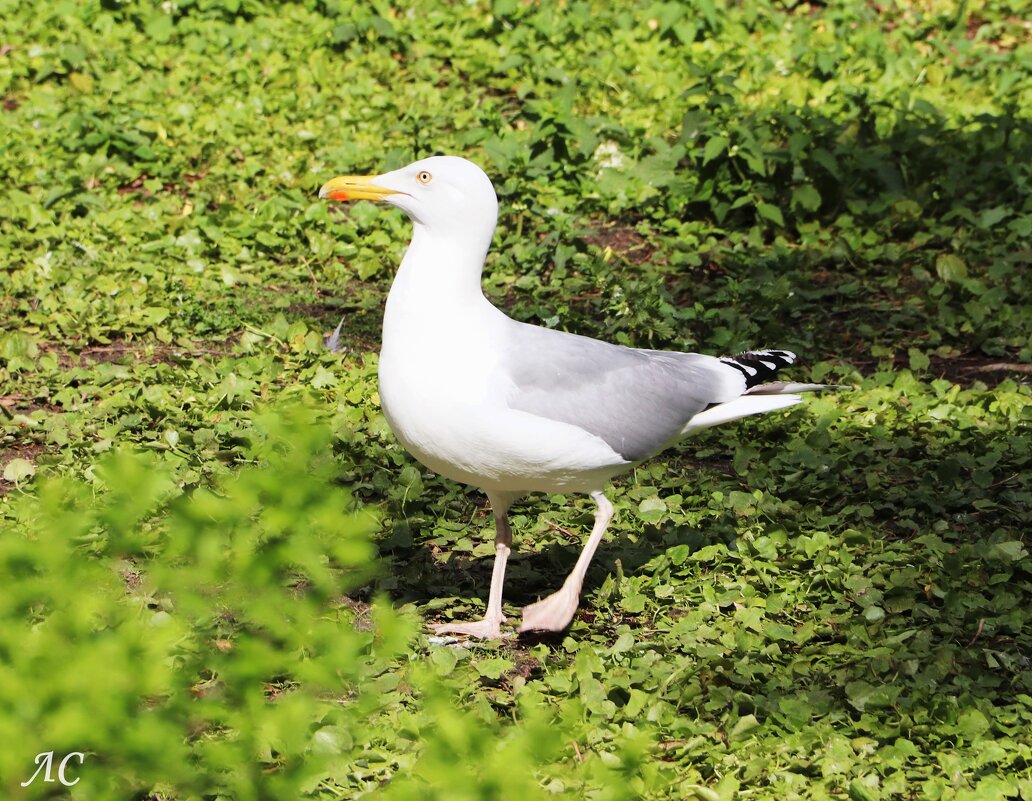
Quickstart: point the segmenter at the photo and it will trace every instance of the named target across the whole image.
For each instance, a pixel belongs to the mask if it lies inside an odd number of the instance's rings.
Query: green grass
[[[1032,437],[1032,35],[1019,0],[887,2],[518,3],[258,2],[0,2],[0,527],[0,796],[161,801],[323,798],[449,799],[992,799],[1032,797],[1032,556]],[[497,185],[503,210],[484,284],[490,297],[520,319],[640,346],[724,352],[770,344],[802,354],[795,378],[851,384],[855,390],[810,398],[803,408],[714,430],[639,468],[611,490],[618,515],[591,571],[579,616],[565,637],[450,648],[427,644],[423,622],[477,614],[486,599],[493,531],[481,496],[424,472],[393,440],[379,408],[375,378],[381,304],[409,232],[400,214],[367,204],[331,208],[314,195],[333,174],[386,170],[433,153],[464,154],[483,165]],[[534,497],[513,510],[517,542],[506,597],[508,614],[555,588],[574,560],[592,517],[587,499]],[[44,751],[86,753],[74,789],[27,781]],[[328,353],[322,339],[342,319],[347,352]]]

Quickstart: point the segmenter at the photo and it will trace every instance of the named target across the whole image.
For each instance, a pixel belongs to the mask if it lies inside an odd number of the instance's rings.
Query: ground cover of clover
[[[885,2],[451,2],[192,0],[170,2],[0,2],[0,796],[138,801],[345,799],[995,799],[1032,797],[1032,561],[1027,548],[1032,519],[1032,31],[1020,0]],[[617,517],[589,575],[582,610],[561,637],[452,648],[427,643],[423,622],[477,614],[489,584],[492,523],[481,496],[424,472],[393,440],[379,408],[375,377],[380,308],[409,230],[399,213],[367,204],[333,208],[315,198],[318,185],[336,174],[383,171],[436,152],[469,156],[494,178],[503,210],[484,282],[490,298],[520,319],[637,346],[723,352],[769,344],[801,353],[794,378],[851,385],[791,411],[711,431],[638,468],[612,488]],[[515,509],[516,542],[506,597],[509,616],[559,584],[591,523],[590,500],[534,497]],[[26,781],[44,751],[86,753],[75,787]],[[343,352],[328,351],[323,338],[342,320]]]

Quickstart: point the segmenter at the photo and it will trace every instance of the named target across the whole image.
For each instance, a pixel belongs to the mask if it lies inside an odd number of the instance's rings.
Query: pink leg
[[[506,564],[511,550],[512,535],[506,512],[510,502],[489,495],[493,506],[496,526],[495,551],[495,558],[486,613],[483,619],[471,622],[438,624],[433,627],[436,634],[456,634],[484,639],[500,639],[502,635],[500,625],[507,620],[502,611],[502,594]]]
[[[590,493],[597,505],[594,527],[575,566],[565,581],[561,589],[544,599],[524,608],[522,621],[518,632],[535,631],[544,631],[557,632],[564,630],[571,622],[579,604],[579,596],[587,569],[613,515],[614,510],[612,505],[601,491]]]

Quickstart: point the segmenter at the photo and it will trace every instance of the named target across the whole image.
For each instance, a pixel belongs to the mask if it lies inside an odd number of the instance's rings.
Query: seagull
[[[378,375],[383,413],[398,440],[422,465],[452,480],[480,488],[491,502],[496,530],[494,563],[485,617],[479,620],[436,625],[436,633],[487,639],[501,639],[503,582],[513,539],[507,512],[515,501],[531,493],[587,493],[596,502],[594,525],[575,566],[558,591],[524,608],[518,632],[563,632],[576,613],[585,573],[615,511],[603,491],[609,481],[693,432],[743,417],[783,409],[801,401],[799,392],[824,388],[820,385],[771,381],[780,369],[793,363],[796,355],[784,349],[758,350],[722,357],[692,353],[636,349],[513,320],[484,297],[480,277],[497,222],[498,204],[492,182],[481,168],[462,157],[434,156],[381,175],[336,177],[321,186],[319,197],[337,201],[378,200],[405,211],[413,223],[413,235],[386,300]]]

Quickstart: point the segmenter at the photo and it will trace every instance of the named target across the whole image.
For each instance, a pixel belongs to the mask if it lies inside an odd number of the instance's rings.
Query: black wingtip
[[[796,359],[796,355],[790,351],[779,349],[769,349],[743,352],[729,357],[720,358],[723,363],[740,371],[745,378],[747,389],[765,382],[775,377],[779,370],[792,364]]]

